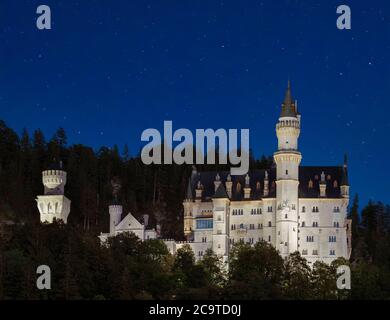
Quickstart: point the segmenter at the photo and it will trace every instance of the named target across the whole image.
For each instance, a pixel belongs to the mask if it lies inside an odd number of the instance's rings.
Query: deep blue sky
[[[127,0],[41,1],[0,0],[0,118],[20,133],[25,126],[30,132],[40,127],[49,139],[59,125],[66,129],[70,143],[81,143],[95,147],[128,144],[132,153],[137,153],[141,145],[140,136],[143,130],[150,127],[162,129],[163,120],[173,120],[174,128],[249,128],[252,148],[256,155],[272,154],[277,147],[274,129],[288,78],[292,80],[293,94],[302,115],[302,128],[300,144],[304,165],[340,165],[345,151],[349,154],[349,168],[352,193],[358,192],[364,202],[371,198],[389,203],[390,88],[390,5],[388,0],[356,1],[331,0],[215,1],[160,0],[156,1]],[[48,4],[52,9],[53,30],[40,32],[35,26],[36,7],[40,4]],[[336,6],[349,4],[352,11],[352,30],[339,31],[336,27]]]

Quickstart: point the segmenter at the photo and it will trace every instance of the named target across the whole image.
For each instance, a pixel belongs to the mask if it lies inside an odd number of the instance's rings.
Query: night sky
[[[357,1],[309,0],[238,1],[174,0],[142,1],[138,0],[54,1],[0,0],[0,118],[20,134],[25,126],[30,132],[40,127],[49,139],[60,125],[66,129],[69,143],[80,143],[94,147],[118,145],[121,149],[127,143],[133,155],[144,145],[140,140],[141,132],[148,127],[162,130],[163,120],[172,120],[174,128],[250,128],[250,146],[256,155],[271,155],[277,148],[275,127],[288,78],[292,83],[292,90],[302,116],[302,128],[299,148],[303,156],[302,165],[341,165],[345,151],[349,156],[351,193],[357,192],[365,203],[369,198],[389,203],[390,91],[390,4],[388,0]],[[36,28],[36,7],[41,4],[50,5],[52,12],[52,30],[42,32]],[[349,4],[352,11],[352,30],[337,30],[336,25],[336,6]]]

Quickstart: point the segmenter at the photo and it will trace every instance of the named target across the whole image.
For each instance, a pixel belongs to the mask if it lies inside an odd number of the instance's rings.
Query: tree
[[[283,280],[283,290],[285,298],[294,299],[308,299],[312,297],[310,278],[311,276],[311,270],[305,258],[302,257],[298,251],[296,251],[288,256],[285,261],[285,266]]]
[[[261,241],[252,246],[248,244],[239,243],[234,246],[230,252],[229,267],[230,281],[226,288],[225,293],[229,298],[244,299],[276,299],[282,297],[282,290],[283,260],[274,247],[263,241]]]

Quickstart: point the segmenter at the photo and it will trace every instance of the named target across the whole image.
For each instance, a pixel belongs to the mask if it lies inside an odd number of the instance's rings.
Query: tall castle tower
[[[61,163],[58,169],[48,170],[42,172],[42,180],[44,187],[44,195],[40,195],[36,198],[38,209],[40,213],[40,220],[42,223],[45,222],[51,223],[55,220],[53,219],[60,220],[67,224],[67,219],[70,212],[71,201],[64,195],[64,189],[67,179],[67,173],[62,170],[62,165]]]
[[[302,158],[301,154],[298,150],[298,140],[300,133],[300,115],[297,110],[296,104],[292,98],[290,82],[289,81],[278,123],[276,125],[276,132],[278,140],[278,150],[274,154],[274,160],[276,164],[276,203],[277,207],[276,216],[276,241],[275,246],[283,256],[298,250],[298,202],[299,166]]]

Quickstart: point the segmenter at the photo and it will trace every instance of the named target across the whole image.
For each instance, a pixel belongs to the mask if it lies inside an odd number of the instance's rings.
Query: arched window
[[[313,181],[310,179],[308,183],[308,187],[309,189],[313,188]]]

